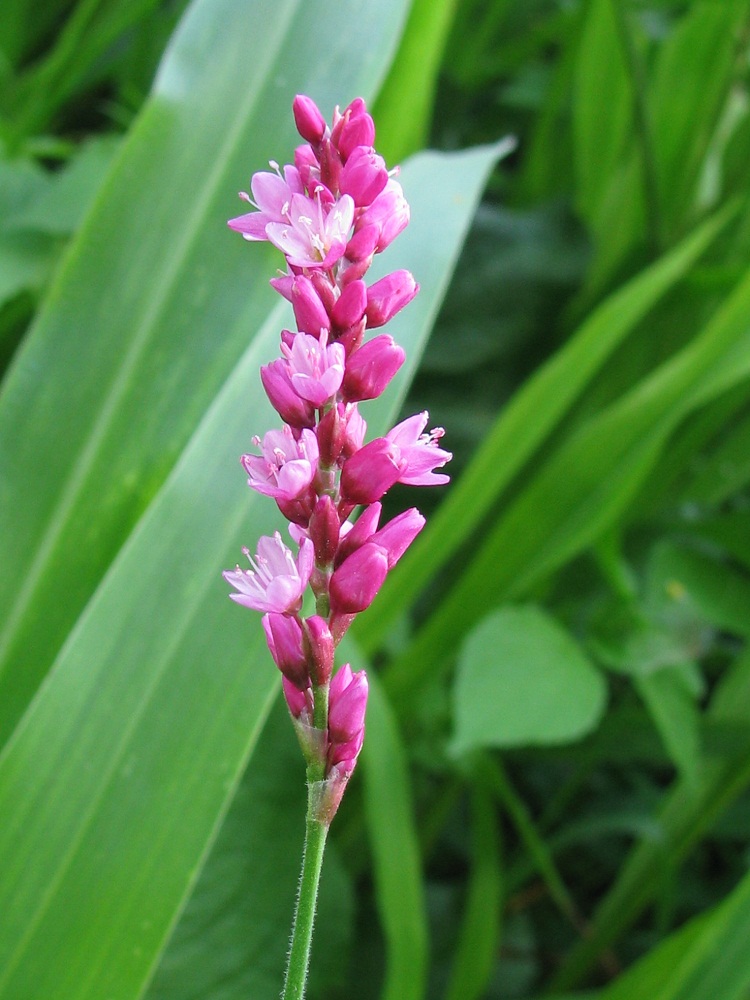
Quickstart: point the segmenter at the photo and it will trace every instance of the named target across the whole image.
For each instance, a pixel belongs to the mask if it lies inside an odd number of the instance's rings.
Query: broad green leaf
[[[472,790],[471,866],[464,914],[456,949],[456,953],[445,1000],[480,1000],[485,994],[497,957],[500,934],[500,915],[502,904],[502,876],[499,854],[499,833],[493,799],[482,788],[476,787]]]
[[[283,699],[277,698],[258,740],[258,746],[192,894],[167,947],[146,996],[147,1000],[185,1000],[210,997],[214,1000],[277,1000],[283,976],[300,867],[306,805],[304,765]],[[353,917],[353,893],[332,844],[328,843],[321,883],[310,985],[311,1000],[324,1000],[334,988],[342,988]]]
[[[6,863],[0,885],[0,998],[10,1000],[35,993],[75,1000],[131,1000],[142,992],[176,917],[189,894],[260,733],[278,684],[257,619],[229,601],[218,570],[233,563],[241,546],[281,525],[273,505],[247,490],[236,462],[256,427],[271,426],[272,416],[259,388],[258,367],[276,351],[279,330],[291,320],[284,302],[273,310],[199,425],[173,472],[131,534],[55,662],[55,667],[0,759],[0,811],[10,819],[0,831],[0,851]],[[415,301],[400,336],[409,358],[400,375],[400,392],[406,388],[496,151],[493,147],[452,156],[424,155],[404,167],[402,178],[412,209],[412,224],[392,248],[387,267],[409,267],[421,278],[423,294]],[[371,434],[383,433],[396,399],[379,399],[367,414]],[[202,38],[200,17],[192,26]]]
[[[378,7],[356,0],[343,13],[320,0],[257,0],[196,0],[169,47],[150,99],[111,170],[5,382],[0,397],[0,505],[13,513],[13,530],[0,533],[0,563],[15,570],[0,577],[0,743],[9,734],[119,548],[167,476],[206,409],[277,297],[267,284],[279,261],[226,231],[225,220],[242,209],[235,192],[271,159],[289,157],[298,140],[289,107],[295,92],[309,92],[327,111],[361,93],[370,97],[385,70],[406,13],[407,0],[388,0]]]
[[[605,688],[603,679],[571,636],[545,612],[534,606],[504,608],[481,621],[467,637],[460,652],[454,690],[455,752],[478,747],[504,747],[554,744],[578,739],[595,726],[605,708]]]
[[[421,877],[421,863],[405,749],[391,708],[376,676],[369,672],[370,687],[366,719],[367,737],[362,754],[365,789],[365,812],[373,858],[377,897],[381,921],[389,947],[381,1000],[420,1000],[427,995],[428,938],[424,894]]]
[[[719,1000],[744,1000],[750,988],[750,949],[746,946],[750,932],[750,875],[747,875],[719,906],[708,913],[701,915],[671,935],[631,969],[598,995],[597,1000]]]
[[[448,661],[461,636],[492,603],[522,595],[537,582],[584,549],[616,522],[644,481],[677,425],[693,410],[744,380],[750,367],[750,273],[702,331],[686,347],[654,371],[618,401],[574,431],[552,455],[488,533],[466,569],[411,644],[391,666],[389,682],[403,692]]]
[[[438,73],[446,39],[458,0],[414,0],[400,46],[388,76],[381,90],[374,111],[374,117],[386,139],[377,147],[388,163],[397,162],[422,148],[428,140]]]
[[[384,630],[411,603],[431,578],[465,544],[515,476],[553,430],[609,356],[655,304],[681,278],[731,217],[721,214],[705,224],[675,250],[641,274],[601,305],[562,349],[530,378],[507,406],[457,484],[452,486],[440,507],[385,585],[374,607],[356,625],[356,636],[368,651],[373,649]]]

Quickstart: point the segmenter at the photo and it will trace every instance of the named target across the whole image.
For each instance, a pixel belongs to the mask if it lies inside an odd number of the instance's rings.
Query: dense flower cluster
[[[323,776],[329,787],[328,808],[334,812],[362,745],[367,691],[365,671],[353,673],[347,663],[333,676],[334,649],[356,614],[368,608],[389,572],[422,528],[425,520],[414,507],[381,526],[381,498],[396,483],[436,486],[449,478],[437,472],[452,456],[439,446],[442,428],[426,433],[427,413],[411,417],[365,445],[366,425],[357,404],[381,395],[404,361],[404,351],[385,333],[364,341],[366,330],[382,327],[412,299],[419,289],[409,271],[398,270],[368,286],[363,279],[375,255],[384,250],[409,222],[409,209],[400,185],[373,147],[375,129],[362,99],[355,100],[341,113],[336,109],[330,129],[312,99],[298,95],[292,104],[297,128],[305,143],[295,150],[294,163],[252,176],[251,195],[241,194],[255,209],[228,222],[249,241],[269,241],[285,255],[287,270],[270,284],[292,304],[297,331],[281,331],[281,356],[261,369],[262,384],[284,425],[252,440],[256,451],[240,458],[251,488],[274,499],[289,523],[296,556],[278,534],[260,539],[254,559],[246,549],[251,569],[236,568],[223,574],[236,591],[230,595],[238,603],[264,613],[263,625],[271,654],[282,673],[285,698],[309,760],[317,756],[324,761]],[[302,617],[303,594],[309,584],[316,598],[316,615]],[[360,504],[366,507],[354,524],[349,518]]]

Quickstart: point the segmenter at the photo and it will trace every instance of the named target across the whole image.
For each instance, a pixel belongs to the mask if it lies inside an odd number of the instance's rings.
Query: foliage
[[[428,407],[456,455],[450,490],[433,498],[427,527],[347,641],[347,656],[375,676],[362,763],[336,820],[324,876],[310,996],[316,998],[739,1000],[750,995],[747,953],[750,820],[750,494],[750,97],[747,78],[750,0],[389,0],[332,6],[321,0],[138,0],[7,0],[0,9],[0,491],[4,529],[0,535],[0,856],[0,998],[271,1000],[280,987],[303,821],[303,775],[258,623],[229,602],[219,574],[242,545],[278,524],[245,490],[235,459],[269,417],[257,374],[288,319],[266,283],[272,257],[225,232],[236,192],[266,160],[287,158],[295,142],[289,109],[294,92],[309,92],[326,112],[362,93],[375,108],[381,148],[400,159],[413,218],[387,265],[412,269],[423,291],[398,322],[410,363],[397,382],[405,412]],[[388,423],[387,399],[366,413],[372,431]],[[516,152],[495,165],[512,133]]]

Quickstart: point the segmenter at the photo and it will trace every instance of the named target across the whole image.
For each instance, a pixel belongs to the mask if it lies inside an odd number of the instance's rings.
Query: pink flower
[[[250,555],[249,550],[242,550],[252,565],[252,570],[243,570],[238,566],[232,571],[224,571],[223,576],[238,592],[229,595],[231,599],[244,606],[263,612],[286,614],[297,612],[301,606],[302,595],[311,575],[314,562],[313,544],[307,539],[303,540],[296,561],[288,547],[282,542],[280,534],[276,532],[272,537],[264,536],[259,539],[255,561]]]
[[[275,173],[259,171],[254,174],[251,181],[251,188],[254,200],[242,191],[240,197],[254,205],[259,210],[228,220],[228,226],[243,235],[245,239],[252,241],[267,240],[266,226],[270,223],[282,223],[288,220],[292,198],[303,193],[302,181],[296,167],[285,165],[283,178],[277,165],[272,161],[270,165],[276,169]]]
[[[277,358],[268,365],[262,366],[260,370],[261,380],[270,402],[285,423],[297,428],[312,428],[315,423],[315,414],[313,406],[308,401],[301,398],[292,384],[286,361]]]
[[[330,746],[329,755],[329,764],[333,765],[341,761],[356,759],[363,743],[365,717],[368,694],[368,684],[365,671],[352,672],[349,664],[344,664],[334,676],[330,685],[328,726]]]
[[[290,265],[305,268],[330,268],[342,257],[345,251],[354,216],[354,202],[350,196],[344,195],[326,212],[319,194],[314,199],[301,194],[293,194],[287,217],[284,221],[272,221],[267,224],[266,231],[268,240],[284,253]]]
[[[309,682],[307,672],[307,660],[302,647],[302,629],[298,621],[292,616],[276,613],[270,613],[263,616],[262,623],[269,649],[276,664],[282,673],[300,690],[304,690]]]
[[[339,184],[341,192],[351,196],[358,207],[368,207],[384,189],[388,181],[388,175],[383,158],[374,152],[371,147],[363,146],[358,146],[352,152],[348,158],[341,173]]]
[[[314,101],[305,95],[296,95],[293,102],[293,113],[297,130],[304,139],[313,144],[319,143],[325,134],[327,128],[325,120]]]
[[[443,428],[435,428],[428,434],[422,434],[429,416],[426,410],[403,421],[386,434],[385,439],[399,449],[401,457],[405,462],[405,467],[398,478],[398,482],[415,486],[443,484],[449,482],[449,476],[442,474],[435,474],[432,470],[443,466],[452,458],[452,454],[439,448],[437,443],[444,434]]]
[[[347,360],[342,392],[344,399],[348,401],[373,399],[380,396],[405,360],[405,351],[388,335],[383,334],[376,337],[351,354]]]
[[[384,189],[372,203],[357,219],[357,231],[369,226],[377,226],[379,233],[375,252],[380,252],[385,249],[408,224],[410,216],[409,206],[404,196],[402,186],[391,176]]]
[[[282,343],[282,352],[287,360],[289,376],[293,387],[299,396],[319,408],[335,395],[341,385],[344,375],[345,353],[344,347],[337,343],[327,346],[328,330],[322,329],[319,338],[299,332],[293,339],[291,348]]]
[[[400,478],[407,470],[407,460],[401,455],[401,449],[386,438],[377,438],[361,448],[345,461],[341,475],[340,484],[342,497],[347,502],[353,504],[371,504],[380,499]]]
[[[286,424],[282,430],[273,430],[266,433],[262,440],[256,436],[252,442],[263,451],[260,456],[245,454],[241,457],[241,463],[249,476],[248,485],[259,493],[284,501],[297,500],[304,494],[314,479],[318,462],[318,446],[315,434],[309,429],[303,430],[298,440],[294,438],[291,430]]]
[[[376,328],[385,324],[415,297],[419,288],[410,272],[406,270],[398,270],[388,275],[376,282],[367,289],[367,322],[368,328]]]
[[[372,542],[366,542],[345,559],[332,575],[330,585],[331,610],[335,616],[355,614],[365,610],[373,601],[384,581],[389,567],[388,553],[384,548]]]

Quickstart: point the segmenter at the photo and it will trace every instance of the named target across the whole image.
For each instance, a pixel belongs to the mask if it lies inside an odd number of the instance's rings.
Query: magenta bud
[[[342,537],[336,554],[335,563],[336,567],[354,551],[370,539],[377,530],[380,516],[382,511],[382,505],[377,502],[366,507],[351,529]]]
[[[326,129],[326,122],[314,101],[305,95],[296,95],[293,101],[293,114],[298,132],[307,142],[318,144],[324,136]]]
[[[304,646],[311,672],[315,683],[319,685],[326,684],[330,678],[333,667],[335,649],[333,637],[325,619],[319,616],[313,616],[305,620],[303,638]]]
[[[328,277],[320,270],[315,269],[311,274],[310,279],[317,294],[322,304],[328,315],[330,315],[337,300],[333,285]]]
[[[357,146],[373,147],[375,137],[375,126],[371,116],[365,112],[345,119],[340,129],[336,143],[344,163]]]
[[[377,226],[380,234],[377,245],[377,252],[383,251],[407,225],[410,217],[409,206],[404,197],[402,188],[398,182],[391,178],[384,189],[375,200],[361,215],[358,220],[357,228],[373,225]]]
[[[338,760],[350,759],[358,753],[361,746],[361,738],[363,734],[368,693],[368,683],[365,671],[352,672],[349,664],[344,664],[331,680],[329,699],[328,729],[330,743],[340,745]]]
[[[262,617],[262,623],[269,649],[274,660],[282,674],[301,690],[308,686],[307,662],[302,646],[302,629],[298,621],[293,617],[278,613],[268,613]]]
[[[399,514],[373,535],[370,540],[379,545],[387,552],[389,571],[395,565],[422,529],[426,523],[423,515],[415,508],[411,508]]]
[[[342,452],[347,459],[361,449],[366,431],[366,422],[359,412],[357,404],[342,404],[345,423],[345,431]]]
[[[319,450],[319,460],[322,465],[330,468],[336,464],[344,446],[346,431],[346,422],[344,418],[344,404],[338,404],[326,412],[319,422],[316,431]]]
[[[337,151],[330,140],[324,139],[321,146],[320,161],[320,178],[323,184],[332,192],[338,191],[340,187],[340,180],[342,172],[342,161]]]
[[[292,288],[294,280],[294,275],[285,275],[269,280],[270,285],[286,299],[291,302]]]
[[[335,326],[341,330],[345,330],[360,322],[364,316],[368,301],[368,291],[364,281],[356,280],[347,284],[332,308],[331,318]]]
[[[391,273],[373,284],[367,290],[367,323],[369,328],[380,327],[386,323],[415,297],[418,291],[418,286],[410,272],[402,269]]]
[[[361,347],[347,358],[342,388],[342,393],[346,401],[364,400],[377,398],[385,389],[405,360],[405,351],[388,335],[379,335]]]
[[[377,154],[370,148],[360,146],[354,149],[345,164],[339,178],[339,187],[341,192],[350,195],[358,207],[369,206],[385,188],[388,180],[388,174],[383,158]]]
[[[295,278],[291,289],[291,301],[299,331],[319,338],[321,329],[330,330],[330,319],[311,279],[303,275]]]
[[[305,713],[309,713],[310,708],[307,690],[301,690],[296,686],[284,675],[282,681],[284,696],[288,706],[290,713],[294,719],[300,719]]]
[[[344,462],[340,482],[342,498],[347,502],[354,504],[370,504],[380,499],[399,479],[405,467],[399,448],[384,438],[378,438],[361,448]]]
[[[267,395],[272,405],[280,415],[285,423],[298,428],[313,427],[315,423],[315,410],[309,402],[299,397],[291,382],[285,361],[279,358],[260,368],[261,379]]]
[[[378,245],[380,234],[380,228],[376,225],[368,225],[358,229],[349,241],[345,253],[346,260],[355,263],[367,261],[369,265]]]
[[[330,581],[331,610],[334,615],[355,614],[366,609],[371,604],[383,583],[388,571],[388,553],[378,545],[371,542],[367,542],[351,554],[334,572]]]
[[[309,521],[309,534],[314,546],[316,564],[322,567],[330,565],[333,561],[339,544],[340,523],[335,503],[329,495],[324,494],[317,500]]]

